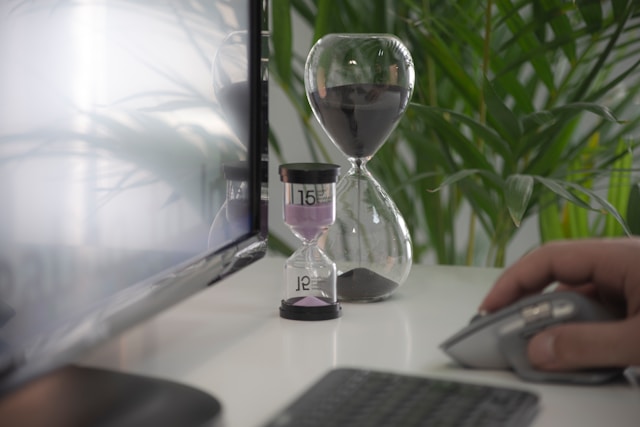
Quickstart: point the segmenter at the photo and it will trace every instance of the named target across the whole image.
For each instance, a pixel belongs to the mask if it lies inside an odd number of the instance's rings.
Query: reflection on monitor
[[[211,284],[265,254],[266,199],[261,197],[266,181],[266,61],[261,60],[266,1],[240,0],[10,0],[0,3],[0,393],[5,397],[29,382],[67,363],[79,352]]]

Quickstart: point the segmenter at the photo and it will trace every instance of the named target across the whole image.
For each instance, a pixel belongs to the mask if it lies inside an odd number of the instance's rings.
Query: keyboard
[[[330,371],[264,427],[437,427],[517,427],[530,425],[538,410],[538,395],[528,391],[493,386],[360,369],[342,368]]]

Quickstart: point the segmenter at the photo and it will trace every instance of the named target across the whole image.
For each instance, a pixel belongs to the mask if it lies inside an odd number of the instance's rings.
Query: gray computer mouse
[[[613,320],[617,317],[594,301],[579,293],[558,291],[545,293],[525,298],[494,313],[475,319],[468,325],[441,344],[441,349],[454,360],[465,367],[481,369],[511,369],[524,380],[540,382],[563,382],[585,384],[596,384],[610,381],[620,376],[624,370],[618,368],[561,372],[545,372],[534,369],[529,363],[527,355],[527,344],[529,339],[541,330],[560,323]]]

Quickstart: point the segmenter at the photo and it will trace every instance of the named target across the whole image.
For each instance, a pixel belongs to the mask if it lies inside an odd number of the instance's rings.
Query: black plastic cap
[[[306,306],[298,306],[289,304],[283,300],[280,307],[280,316],[285,319],[309,321],[328,320],[340,317],[342,309],[339,303],[329,304],[330,305],[312,307]]]
[[[334,164],[318,163],[289,163],[280,165],[279,170],[281,181],[287,183],[316,184],[333,183],[337,182],[340,170],[340,166]]]

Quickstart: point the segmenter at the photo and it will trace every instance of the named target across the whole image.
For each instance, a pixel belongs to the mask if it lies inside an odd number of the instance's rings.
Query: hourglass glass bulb
[[[353,166],[337,185],[337,210],[335,224],[320,238],[318,245],[336,262],[338,270],[337,286],[339,299],[354,301],[377,301],[389,297],[406,279],[412,263],[411,239],[403,218],[392,200],[366,168],[367,161],[373,157],[395,128],[407,107],[413,91],[415,77],[412,58],[408,50],[397,37],[387,34],[330,34],[320,39],[310,50],[305,66],[305,85],[308,100],[317,119],[331,140],[350,161]]]
[[[395,36],[384,34],[331,34],[322,38],[312,47],[305,65],[305,85],[309,102],[316,117],[327,134],[338,148],[349,158],[370,158],[382,146],[401,118],[412,95],[414,84],[413,62],[407,49]]]

